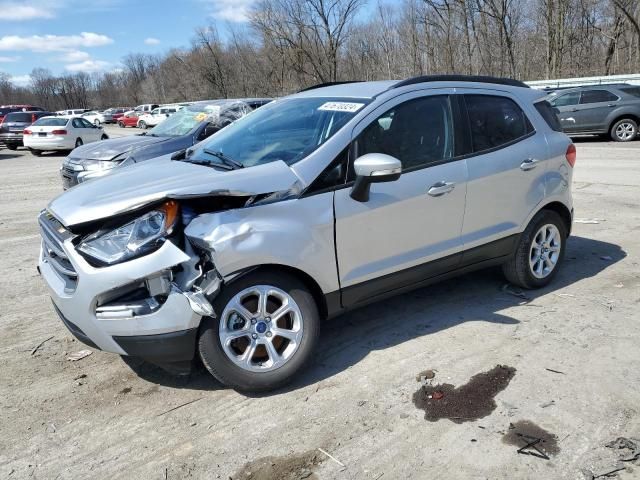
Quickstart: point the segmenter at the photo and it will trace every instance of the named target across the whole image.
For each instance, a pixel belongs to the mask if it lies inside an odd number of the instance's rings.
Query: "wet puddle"
[[[549,456],[559,453],[558,439],[556,435],[549,432],[530,421],[526,420],[522,420],[509,425],[509,429],[504,435],[502,441],[506,444],[518,447],[518,453],[530,455],[549,460]]]
[[[431,385],[426,384],[413,394],[413,401],[416,407],[425,411],[425,419],[429,421],[435,421],[446,418],[456,423],[460,423],[477,420],[490,414],[497,407],[493,397],[506,388],[517,371],[514,367],[499,365],[487,372],[480,373],[472,377],[468,383],[457,388],[450,384]]]
[[[285,456],[273,456],[261,458],[248,463],[230,477],[230,480],[310,480],[319,480],[312,470],[324,460],[317,451],[312,450],[301,454],[293,454]]]

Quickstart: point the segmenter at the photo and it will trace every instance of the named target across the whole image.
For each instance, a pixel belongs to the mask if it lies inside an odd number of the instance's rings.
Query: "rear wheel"
[[[280,272],[258,272],[241,278],[227,286],[215,300],[214,309],[219,314],[217,318],[203,318],[198,344],[200,357],[210,373],[222,383],[237,390],[255,392],[273,390],[289,382],[301,370],[311,357],[319,338],[319,313],[312,295],[296,277]]]
[[[100,120],[96,119],[95,121],[94,119],[94,125],[97,127],[99,127],[101,124]]]
[[[109,138],[106,134],[104,134],[101,136],[101,140],[105,140]]]
[[[528,289],[540,288],[549,284],[557,272],[564,255],[567,233],[567,228],[562,219],[556,212],[549,210],[542,210],[536,214],[520,237],[515,254],[508,262],[503,265],[503,271],[508,281],[513,284]]]
[[[632,119],[621,119],[613,124],[610,131],[610,136],[614,141],[625,142],[633,140],[637,136],[638,132],[638,126],[637,122]]]
[[[41,150],[31,149],[29,149],[32,154],[33,155],[38,157],[41,156],[42,152]]]
[[[81,138],[78,138],[75,143],[75,148],[76,148],[83,145],[83,142]]]
[[[146,129],[147,127],[147,126],[146,122],[142,121],[139,121],[138,123],[138,127],[142,129]]]

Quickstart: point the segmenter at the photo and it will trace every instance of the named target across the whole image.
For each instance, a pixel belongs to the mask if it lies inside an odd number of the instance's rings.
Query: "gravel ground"
[[[597,223],[575,223],[562,270],[551,287],[517,296],[503,289],[504,281],[498,270],[477,272],[355,311],[326,323],[322,336],[322,347],[313,366],[290,389],[252,398],[223,388],[201,370],[187,379],[176,379],[153,367],[97,351],[77,362],[67,361],[68,354],[86,348],[73,339],[56,316],[35,267],[39,244],[36,215],[60,189],[58,170],[63,155],[32,156],[26,152],[0,149],[0,266],[0,364],[0,478],[78,479],[83,478],[133,479],[226,478],[278,479],[489,479],[587,479],[616,469],[620,479],[640,478],[640,461],[619,462],[620,455],[631,452],[604,446],[620,437],[640,439],[640,268],[640,141],[624,145],[587,140],[579,141],[574,183],[576,219],[596,219]],[[446,401],[451,394],[463,399],[459,413],[439,420],[439,409],[430,410],[429,403]],[[543,440],[527,455],[516,452],[533,438]],[[107,127],[111,136],[137,132]]]

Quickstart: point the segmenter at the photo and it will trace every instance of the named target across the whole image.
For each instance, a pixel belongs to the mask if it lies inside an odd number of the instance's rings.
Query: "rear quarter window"
[[[622,88],[620,90],[625,93],[629,95],[631,95],[640,98],[640,86],[636,87]]]
[[[549,127],[553,130],[558,132],[562,132],[562,128],[556,110],[547,100],[535,103],[534,106],[538,112],[543,118]]]

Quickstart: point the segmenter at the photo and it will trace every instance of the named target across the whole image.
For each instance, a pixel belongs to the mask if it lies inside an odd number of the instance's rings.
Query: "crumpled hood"
[[[93,142],[76,148],[69,156],[74,159],[87,159],[108,161],[123,153],[146,146],[169,140],[172,137],[156,137],[145,135],[134,135]]]
[[[172,161],[169,154],[149,161],[123,168],[111,175],[78,185],[68,190],[52,200],[48,206],[49,211],[67,227],[101,219],[124,213],[167,198],[214,195],[235,195],[248,196],[288,190],[299,180],[291,168],[281,161],[230,171],[179,161]]]

